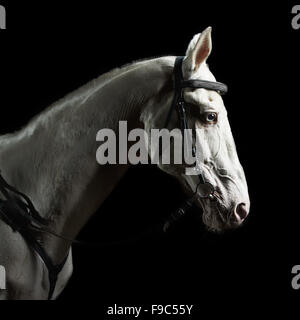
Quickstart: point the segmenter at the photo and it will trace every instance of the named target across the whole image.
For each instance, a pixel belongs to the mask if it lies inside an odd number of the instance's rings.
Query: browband
[[[201,88],[216,91],[220,94],[223,95],[227,93],[228,89],[227,85],[223,83],[203,80],[199,80],[195,79],[185,80],[183,79],[182,70],[182,63],[185,57],[181,56],[176,58],[175,65],[175,79],[174,89],[176,90],[186,88],[194,88],[192,89]]]
[[[210,90],[216,91],[221,95],[223,95],[227,93],[228,89],[227,85],[224,84],[220,82],[214,82],[203,80],[184,80],[180,82],[180,88],[202,88]]]

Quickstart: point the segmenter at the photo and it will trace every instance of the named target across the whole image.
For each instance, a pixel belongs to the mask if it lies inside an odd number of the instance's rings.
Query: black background
[[[183,55],[192,36],[210,25],[213,29],[213,52],[209,60],[210,67],[217,79],[228,84],[230,91],[224,99],[239,155],[247,176],[251,201],[251,213],[244,228],[221,235],[209,234],[203,226],[196,210],[192,212],[166,238],[154,233],[149,237],[139,237],[139,233],[157,225],[179,205],[184,196],[177,182],[154,167],[137,166],[131,168],[119,185],[80,234],[80,239],[90,241],[131,240],[122,244],[112,245],[97,249],[74,246],[74,274],[68,286],[56,303],[78,300],[96,308],[101,316],[108,305],[129,303],[134,304],[165,303],[181,304],[194,303],[199,312],[210,302],[217,306],[224,302],[223,312],[231,313],[238,305],[249,311],[261,307],[268,313],[279,308],[289,309],[300,297],[300,291],[291,290],[291,267],[299,262],[299,245],[297,197],[297,186],[292,186],[297,168],[297,109],[299,102],[299,50],[300,32],[291,29],[291,13],[292,3],[268,4],[260,2],[238,3],[204,1],[167,4],[152,2],[135,4],[131,3],[73,2],[26,2],[15,4],[2,2],[7,8],[7,30],[0,32],[1,134],[17,130],[36,114],[52,103],[90,80],[111,69],[137,59],[165,55]]]

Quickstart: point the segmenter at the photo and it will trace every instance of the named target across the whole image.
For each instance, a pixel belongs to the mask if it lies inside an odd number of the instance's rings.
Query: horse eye
[[[207,113],[205,115],[205,122],[211,124],[216,123],[217,121],[217,113],[211,112]]]

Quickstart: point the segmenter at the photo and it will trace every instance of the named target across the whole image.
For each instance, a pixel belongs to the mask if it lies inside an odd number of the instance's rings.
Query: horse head
[[[203,88],[183,88],[183,97],[187,111],[187,119],[188,127],[193,129],[198,146],[195,156],[196,160],[196,166],[201,172],[205,184],[199,184],[199,175],[187,174],[186,165],[165,164],[160,160],[158,167],[179,180],[187,193],[195,195],[195,203],[203,209],[203,221],[210,230],[221,231],[240,226],[247,216],[250,206],[247,184],[244,172],[239,160],[223,100],[219,92]],[[209,27],[200,34],[195,35],[189,44],[185,57],[182,63],[182,74],[184,80],[198,80],[216,82],[215,78],[206,62],[212,50],[211,28]],[[154,117],[148,117],[145,127],[148,131],[153,128],[164,128],[164,120],[171,104],[174,93],[172,88],[156,105],[156,111],[152,113]],[[180,122],[174,113],[170,118],[169,129],[180,128]],[[203,197],[206,185],[211,185],[215,196],[213,200],[209,197]]]

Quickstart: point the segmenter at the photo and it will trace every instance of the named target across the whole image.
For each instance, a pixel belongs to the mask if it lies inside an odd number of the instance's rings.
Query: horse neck
[[[96,142],[96,133],[103,128],[112,128],[117,134],[118,122],[125,119],[128,123],[128,130],[141,125],[140,116],[144,106],[162,91],[170,74],[169,68],[165,68],[166,60],[161,58],[138,63],[126,68],[111,79],[106,79],[98,86],[91,87],[70,96],[53,106],[30,122],[28,126],[15,135],[2,138],[0,145],[0,167],[4,176],[11,184],[30,197],[40,214],[51,220],[51,227],[55,232],[74,238],[89,218],[97,209],[114,188],[127,169],[128,165],[99,166],[96,161],[96,151],[98,146]],[[44,243],[50,255],[60,260],[70,245],[58,239],[45,235]]]

